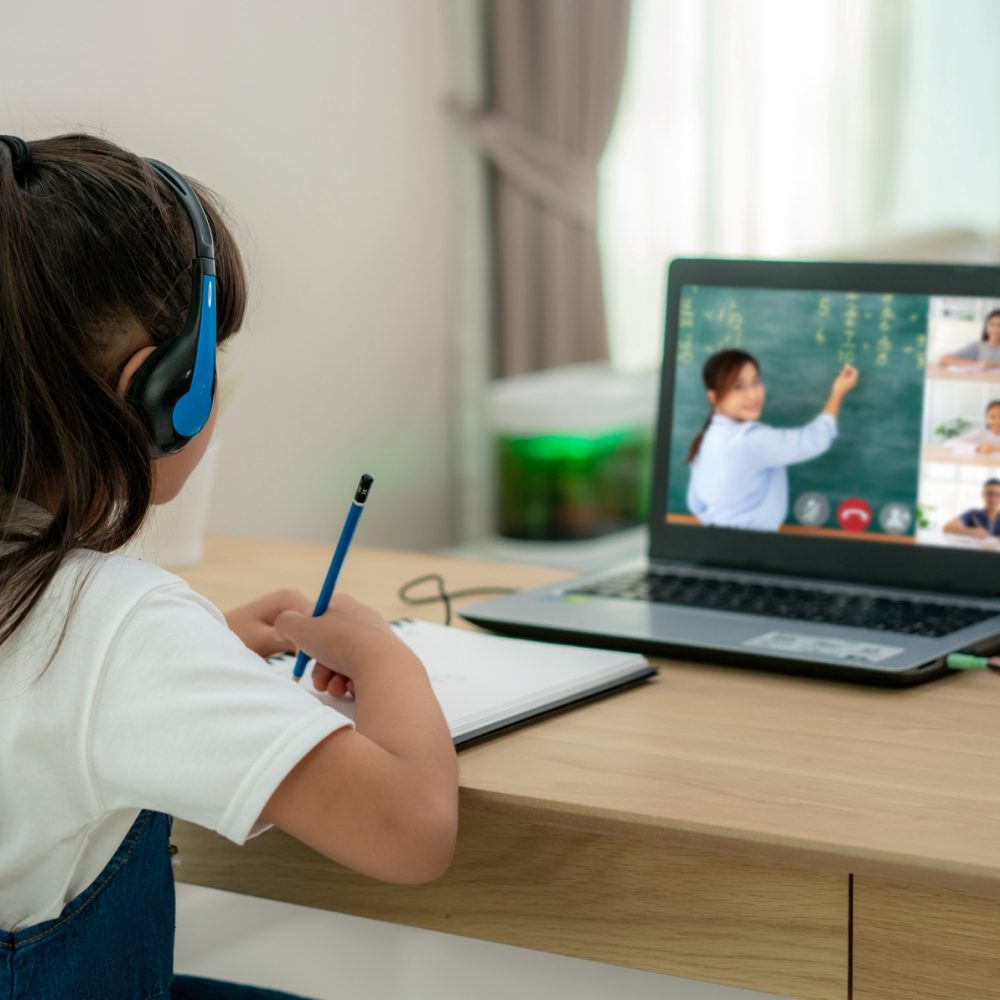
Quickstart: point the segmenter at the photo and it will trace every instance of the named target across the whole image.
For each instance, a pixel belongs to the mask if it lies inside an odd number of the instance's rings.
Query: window
[[[655,366],[661,352],[665,263],[676,255],[817,256],[895,236],[952,226],[984,233],[1000,229],[1000,4],[988,0],[633,0],[629,61],[616,125],[601,164],[599,233],[612,355],[619,367]]]

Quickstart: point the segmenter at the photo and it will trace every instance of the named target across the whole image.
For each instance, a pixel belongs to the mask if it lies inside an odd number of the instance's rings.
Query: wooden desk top
[[[924,444],[922,451],[923,461],[947,464],[990,466],[1000,465],[1000,452],[979,453],[954,450],[942,444]],[[987,475],[994,475],[993,470],[987,470]]]
[[[994,383],[1000,381],[1000,369],[979,369],[971,367],[964,371],[962,366],[956,365],[945,366],[938,363],[928,364],[926,370],[928,378],[949,381],[959,381],[972,382],[977,381]]]
[[[1000,674],[967,672],[911,689],[887,690],[715,666],[660,660],[661,675],[646,685],[536,723],[460,753],[463,809],[561,825],[697,844],[830,871],[872,874],[1000,897]],[[330,552],[329,545],[218,536],[209,538],[205,563],[179,574],[223,609],[249,600],[270,589],[289,584],[314,595],[322,582]],[[476,585],[530,586],[565,576],[561,571],[460,561],[430,555],[359,549],[346,562],[340,588],[378,607],[388,618],[414,614],[441,621],[441,607],[408,608],[395,597],[400,584],[428,572],[441,572],[450,589]]]

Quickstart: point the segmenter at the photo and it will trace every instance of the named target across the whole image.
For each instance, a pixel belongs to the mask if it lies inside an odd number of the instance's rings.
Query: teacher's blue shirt
[[[980,528],[986,530],[990,535],[1000,537],[1000,516],[993,520],[991,520],[985,508],[979,509],[971,509],[966,511],[960,516],[960,520],[963,525],[968,528]]]
[[[692,463],[687,498],[689,510],[704,524],[775,531],[785,520],[788,507],[788,483],[786,467],[812,459],[827,451],[837,435],[837,421],[828,414],[822,413],[801,428],[777,429],[758,422],[738,421],[720,414],[714,416],[703,438],[698,454]]]

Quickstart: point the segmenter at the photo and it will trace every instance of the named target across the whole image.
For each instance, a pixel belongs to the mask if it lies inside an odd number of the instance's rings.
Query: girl
[[[941,356],[940,364],[981,370],[1000,369],[1000,309],[996,309],[987,314],[980,340],[971,342],[955,352]]]
[[[960,451],[972,445],[976,453],[989,454],[1000,452],[1000,400],[994,400],[988,403],[985,413],[985,427],[970,431],[966,433],[949,439],[944,443],[953,450]]]
[[[421,665],[375,612],[342,595],[316,620],[304,595],[283,589],[224,616],[176,576],[116,553],[137,532],[150,506],[173,497],[202,457],[215,424],[216,406],[186,442],[164,444],[145,407],[153,369],[184,339],[197,308],[217,316],[219,342],[225,342],[242,324],[245,296],[244,266],[222,218],[202,189],[99,138],[68,135],[29,143],[0,136],[0,760],[0,993],[9,998],[95,1000],[279,996],[172,975],[173,887],[168,845],[171,814],[213,829],[239,844],[272,823],[332,859],[380,879],[403,883],[432,880],[450,864],[457,824],[457,771],[453,745]],[[318,658],[314,686],[341,695],[348,685],[357,699],[355,724],[269,669],[260,657],[295,646]],[[177,371],[193,385],[206,364],[211,392],[215,326],[203,358]],[[190,276],[212,272],[213,285],[200,300]],[[215,236],[214,262],[201,248]]]
[[[836,436],[841,400],[857,383],[858,371],[851,366],[844,366],[834,381],[830,395],[820,414],[802,428],[779,430],[758,422],[766,395],[757,360],[745,351],[730,349],[713,354],[703,366],[703,380],[711,410],[704,426],[692,442],[686,460],[692,466],[687,498],[690,511],[704,524],[777,531],[786,518],[788,503],[787,467],[817,457],[828,450]]]

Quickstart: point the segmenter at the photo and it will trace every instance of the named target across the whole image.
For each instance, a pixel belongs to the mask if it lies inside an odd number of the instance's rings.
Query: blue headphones
[[[217,290],[214,240],[205,210],[194,191],[181,175],[162,162],[147,158],[146,163],[165,181],[180,201],[192,225],[196,246],[192,267],[192,293],[185,326],[178,337],[156,348],[142,364],[131,381],[126,396],[140,414],[150,431],[153,439],[153,458],[178,453],[203,429],[211,413],[215,391],[216,375]]]

